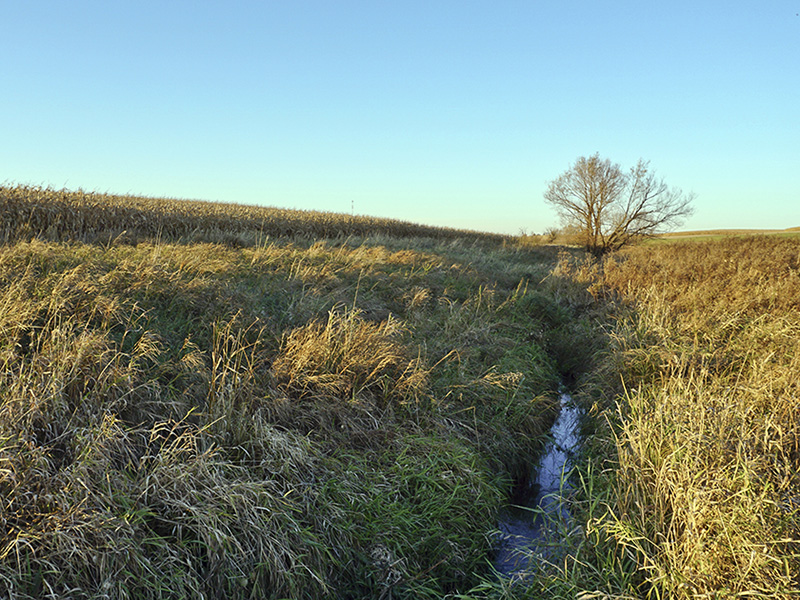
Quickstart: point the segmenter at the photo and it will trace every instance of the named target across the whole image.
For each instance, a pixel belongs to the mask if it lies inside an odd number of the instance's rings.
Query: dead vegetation
[[[347,239],[304,240],[316,231],[315,216],[287,234],[240,243],[238,207],[200,206],[142,209],[149,201],[49,192],[37,200],[32,189],[4,190],[3,244],[0,260],[0,596],[11,598],[70,598],[437,597],[470,586],[487,567],[494,517],[513,478],[538,449],[553,413],[557,374],[544,346],[527,338],[549,305],[534,289],[552,261],[549,254],[498,246],[490,252],[470,242],[382,236],[372,241]],[[215,243],[191,241],[201,219],[208,219]]]
[[[0,241],[5,243],[36,238],[53,241],[134,242],[146,239],[159,239],[165,241],[210,241],[236,245],[253,245],[269,237],[299,237],[311,239],[339,237],[387,235],[396,238],[430,238],[440,240],[463,239],[496,245],[510,240],[507,236],[427,226],[394,220],[351,215],[210,202],[128,196],[17,185],[0,187]]]
[[[609,595],[635,594],[653,598],[693,598],[726,597],[791,598],[800,593],[800,389],[800,320],[797,313],[800,294],[800,242],[791,239],[754,237],[722,241],[635,248],[606,261],[593,291],[617,302],[616,321],[599,388],[606,403],[601,411],[613,426],[609,446],[595,448],[601,467],[613,469],[593,485],[608,495],[594,495],[595,508],[588,525],[606,548],[616,576],[605,578]]]

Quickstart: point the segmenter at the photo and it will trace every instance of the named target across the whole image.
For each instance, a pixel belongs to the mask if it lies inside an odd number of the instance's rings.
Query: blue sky
[[[559,222],[542,197],[547,184],[581,156],[597,152],[627,168],[643,157],[670,184],[696,193],[695,213],[681,229],[800,227],[800,0],[737,3],[699,0],[662,3],[635,1],[424,1],[170,2],[0,1],[0,181],[123,193],[214,200],[391,217],[421,223],[508,233],[541,232]]]

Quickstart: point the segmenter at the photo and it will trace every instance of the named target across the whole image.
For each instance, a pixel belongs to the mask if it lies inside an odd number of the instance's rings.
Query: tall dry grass
[[[86,243],[65,234],[62,243],[34,238],[0,245],[0,596],[11,598],[169,598],[352,597],[437,598],[469,586],[486,567],[495,515],[517,471],[532,459],[553,416],[555,368],[547,354],[545,325],[563,318],[536,286],[552,258],[548,254],[499,247],[489,252],[472,243],[383,239],[379,242],[268,239],[254,245],[146,241]]]
[[[593,291],[618,303],[601,388],[605,390],[605,412],[614,432],[609,445],[597,444],[594,453],[605,456],[612,468],[603,479],[608,486],[601,508],[596,503],[588,525],[598,544],[604,536],[615,566],[626,585],[608,584],[608,594],[634,594],[650,598],[792,598],[800,594],[800,315],[800,241],[764,237],[634,248],[607,261]]]

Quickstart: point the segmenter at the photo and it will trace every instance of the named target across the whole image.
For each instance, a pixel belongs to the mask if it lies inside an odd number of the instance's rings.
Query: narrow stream
[[[496,570],[502,575],[518,578],[525,578],[531,562],[551,558],[552,550],[546,543],[550,530],[560,521],[568,525],[571,517],[563,502],[562,493],[570,488],[561,475],[570,470],[570,457],[579,446],[578,425],[580,410],[573,404],[569,395],[562,392],[560,413],[551,430],[552,439],[546,445],[528,489],[522,491],[514,500],[516,504],[511,504],[501,512],[498,526],[500,533],[493,563]]]

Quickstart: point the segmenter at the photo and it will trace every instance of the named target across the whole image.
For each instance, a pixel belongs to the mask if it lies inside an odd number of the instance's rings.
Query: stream
[[[579,446],[578,427],[580,409],[573,404],[569,395],[562,392],[560,400],[561,407],[559,415],[551,429],[551,438],[546,445],[528,486],[517,493],[511,503],[499,515],[497,546],[493,562],[495,569],[502,575],[523,580],[530,571],[530,563],[553,558],[553,551],[547,543],[548,536],[553,534],[555,529],[566,531],[571,518],[568,510],[564,504],[562,495],[569,487],[562,475],[570,470],[570,457]]]

